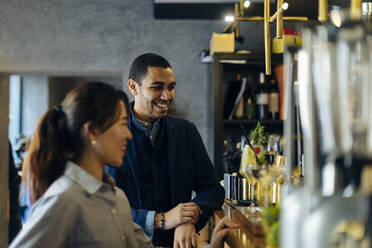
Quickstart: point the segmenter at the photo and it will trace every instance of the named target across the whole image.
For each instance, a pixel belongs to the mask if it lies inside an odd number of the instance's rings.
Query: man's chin
[[[164,117],[168,115],[168,110],[167,112],[157,113],[153,114],[153,118],[155,119],[159,119]]]

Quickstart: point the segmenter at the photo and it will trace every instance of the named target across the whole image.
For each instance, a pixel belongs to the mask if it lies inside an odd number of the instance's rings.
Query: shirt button
[[[154,137],[150,136],[150,140],[151,139]]]
[[[124,240],[126,239],[125,235],[121,235],[121,239]]]
[[[114,215],[116,213],[116,209],[112,208],[111,211]]]

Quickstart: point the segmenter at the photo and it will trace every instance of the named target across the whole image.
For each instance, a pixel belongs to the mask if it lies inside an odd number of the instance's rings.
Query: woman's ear
[[[97,130],[94,128],[92,128],[92,124],[90,120],[89,122],[85,123],[83,127],[83,131],[86,138],[87,136],[87,140],[90,144],[95,145],[96,143],[97,138],[98,134]]]
[[[128,88],[133,96],[139,95],[138,94],[138,88],[139,86],[137,82],[132,79],[129,79],[127,83]]]

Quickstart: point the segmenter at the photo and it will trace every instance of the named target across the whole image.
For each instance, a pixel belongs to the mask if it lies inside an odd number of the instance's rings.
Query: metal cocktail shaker
[[[236,203],[239,200],[240,196],[240,180],[239,175],[235,172],[233,173],[225,173],[224,176],[224,182],[225,194],[225,198],[232,201]]]

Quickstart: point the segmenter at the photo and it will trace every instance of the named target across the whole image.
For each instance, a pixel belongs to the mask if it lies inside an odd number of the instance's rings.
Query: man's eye
[[[151,87],[151,89],[155,90],[159,91],[157,90],[162,90],[162,87]]]
[[[174,90],[175,88],[175,86],[171,86],[167,89],[170,91]]]

